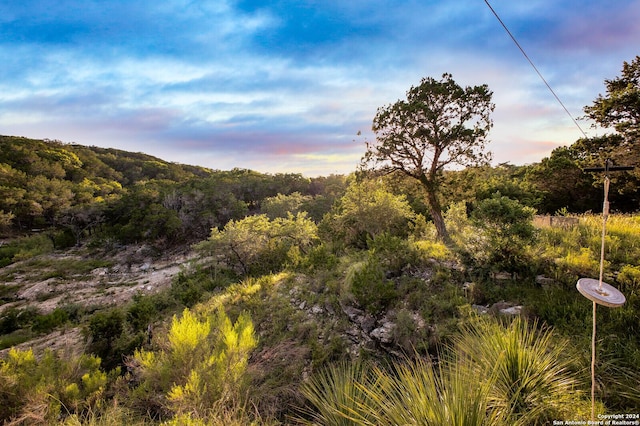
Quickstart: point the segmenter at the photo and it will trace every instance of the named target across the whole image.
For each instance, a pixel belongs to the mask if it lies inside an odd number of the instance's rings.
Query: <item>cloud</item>
[[[483,2],[429,0],[398,3],[376,0],[305,2],[282,0],[275,2],[240,0],[197,1],[193,0],[141,1],[28,0],[0,3],[0,132],[141,151],[179,161],[213,167],[257,167],[262,171],[288,167],[305,170],[351,171],[364,151],[364,143],[353,141],[357,131],[372,140],[371,123],[377,108],[404,98],[406,90],[426,76],[437,78],[449,71],[461,85],[489,84],[497,104],[490,146],[503,161],[530,162],[556,146],[573,142],[580,134]],[[537,0],[518,2],[492,0],[492,4],[575,117],[602,91],[603,79],[617,76],[623,60],[631,60],[639,38],[640,5],[635,1],[593,2]]]

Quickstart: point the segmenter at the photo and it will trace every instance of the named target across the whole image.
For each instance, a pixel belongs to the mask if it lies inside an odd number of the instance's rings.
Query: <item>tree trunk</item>
[[[427,190],[427,199],[429,206],[430,213],[437,232],[439,238],[445,245],[450,246],[451,240],[448,232],[446,228],[445,222],[442,214],[442,210],[436,194],[432,191]]]

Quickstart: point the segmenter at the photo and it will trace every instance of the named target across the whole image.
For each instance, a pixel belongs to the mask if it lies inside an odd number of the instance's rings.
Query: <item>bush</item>
[[[473,255],[478,265],[489,265],[497,271],[504,270],[511,272],[519,272],[526,269],[530,261],[527,255],[527,247],[534,242],[535,230],[532,221],[536,210],[524,206],[517,201],[496,193],[492,198],[481,200],[472,212],[471,216],[473,224],[482,233],[481,243],[478,251]]]
[[[378,182],[368,181],[366,182],[355,182],[350,185],[346,193],[323,219],[320,225],[323,239],[353,247],[366,248],[368,241],[383,233],[387,233],[394,236],[406,237],[409,232],[409,223],[416,216],[404,196],[398,196],[386,191]]]
[[[316,375],[301,388],[314,409],[306,413],[311,420],[302,419],[302,424],[373,425],[387,426],[404,424],[449,425],[520,425],[549,424],[552,419],[569,418],[589,418],[589,404],[568,368],[569,361],[565,355],[567,342],[556,340],[548,330],[536,331],[535,326],[517,318],[513,323],[503,326],[492,320],[479,320],[463,330],[457,339],[451,356],[434,365],[430,361],[419,358],[394,365],[390,371],[368,365],[338,364]]]
[[[302,256],[297,266],[301,269],[310,272],[316,271],[322,269],[333,269],[338,265],[339,261],[338,257],[333,254],[325,244],[321,244],[310,248],[305,256]]]
[[[11,349],[5,359],[0,360],[0,398],[3,402],[0,406],[0,421],[9,424],[54,424],[69,414],[81,414],[99,405],[107,384],[107,375],[100,369],[100,359],[89,355],[73,356],[62,356],[47,350],[38,361],[31,350],[25,351]]]
[[[33,308],[18,309],[13,307],[4,311],[0,317],[0,335],[11,333],[15,331],[29,326],[39,315],[37,309]]]
[[[369,253],[377,258],[379,262],[384,269],[387,276],[396,276],[400,275],[403,269],[410,265],[415,266],[419,260],[419,256],[413,245],[409,243],[406,239],[391,235],[387,233],[382,233],[368,240]]]
[[[22,238],[12,241],[6,245],[0,246],[0,267],[6,266],[14,262],[31,258],[41,254],[48,253],[54,250],[53,244],[50,238],[43,234],[37,234],[32,236]]]
[[[166,336],[162,336],[161,350],[154,352],[138,349],[128,363],[133,372],[142,380],[133,393],[132,405],[143,412],[161,412],[181,416],[189,414],[192,419],[205,420],[216,417],[215,407],[222,409],[240,402],[243,396],[246,383],[245,373],[250,352],[255,348],[257,342],[252,323],[247,314],[241,315],[234,324],[221,309],[212,317],[200,317],[186,308],[181,317],[174,316]]]
[[[54,329],[68,322],[69,320],[69,314],[65,309],[57,308],[50,313],[45,315],[41,315],[35,318],[32,327],[33,331],[40,333],[49,333]]]
[[[280,271],[289,260],[288,255],[294,246],[303,254],[317,243],[317,226],[304,213],[300,213],[295,216],[290,215],[286,218],[278,218],[271,220],[265,215],[250,216],[238,221],[233,220],[227,223],[223,230],[213,229],[209,240],[198,244],[196,248],[205,255],[212,256],[220,263],[232,269],[237,273],[243,275],[258,275]]]
[[[140,293],[133,296],[133,302],[128,308],[126,314],[126,321],[134,332],[146,331],[148,325],[160,319],[160,314],[164,312],[174,305],[175,301],[171,300],[169,296],[166,292],[148,295]]]
[[[360,267],[353,270],[347,278],[347,284],[357,303],[373,315],[378,314],[387,308],[397,297],[397,293],[394,282],[386,278],[384,269],[376,257],[370,256]]]
[[[640,293],[640,266],[624,265],[620,270],[617,279],[624,287],[627,291],[635,293]]]

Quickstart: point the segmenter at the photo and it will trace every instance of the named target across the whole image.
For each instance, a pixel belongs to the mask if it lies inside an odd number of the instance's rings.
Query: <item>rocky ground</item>
[[[85,250],[78,249],[63,253],[54,253],[23,261],[17,262],[0,269],[0,289],[3,296],[0,300],[0,314],[11,308],[34,308],[41,314],[46,314],[61,306],[68,305],[78,305],[86,307],[102,308],[126,304],[137,293],[154,293],[170,286],[173,278],[194,259],[192,253],[182,251],[151,255],[149,250],[146,246],[125,247],[114,253],[89,253]],[[54,332],[23,343],[17,346],[23,348],[32,347],[36,350],[43,348],[61,349],[69,347],[76,347],[83,341],[80,330],[76,327]],[[82,265],[97,260],[102,264],[109,265],[94,268],[88,271],[60,271],[60,264]]]

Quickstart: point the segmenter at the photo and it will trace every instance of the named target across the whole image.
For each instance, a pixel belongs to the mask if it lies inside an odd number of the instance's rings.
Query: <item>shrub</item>
[[[356,362],[343,362],[335,365],[331,365],[317,374],[309,381],[303,384],[301,391],[316,410],[303,410],[305,415],[311,418],[311,420],[301,419],[301,423],[311,425],[353,426],[368,424],[375,424],[376,413],[371,409],[376,409],[375,401],[369,401],[365,385],[373,384],[375,380],[369,367],[364,364]]]
[[[90,355],[72,356],[63,356],[47,350],[40,359],[36,358],[31,350],[25,351],[12,348],[5,359],[0,360],[0,399],[4,402],[0,407],[0,420],[9,424],[53,424],[62,417],[72,414],[80,414],[99,405],[107,384],[107,376],[100,368],[100,359]]]
[[[209,240],[198,244],[196,248],[206,255],[213,256],[221,263],[228,266],[241,275],[258,275],[281,270],[287,261],[291,247],[297,247],[303,254],[317,243],[317,226],[304,213],[300,213],[295,216],[290,215],[286,218],[278,218],[271,220],[265,215],[250,216],[238,221],[229,221],[223,230],[213,229]]]
[[[414,248],[406,239],[391,235],[388,233],[383,233],[376,236],[368,241],[369,253],[377,258],[380,264],[384,269],[387,276],[396,276],[400,275],[403,269],[410,265],[416,265],[419,259],[418,253]]]
[[[387,233],[394,236],[407,237],[409,230],[409,222],[416,216],[405,197],[392,194],[383,188],[378,182],[370,181],[366,182],[355,182],[350,185],[346,193],[334,206],[321,222],[322,235],[324,240],[342,243],[348,246],[363,248],[367,246],[368,241],[383,233]]]
[[[470,362],[468,371],[470,380],[483,380],[491,384],[490,391],[491,409],[496,412],[510,425],[548,424],[553,420],[581,414],[586,416],[589,411],[580,388],[580,383],[569,374],[571,358],[565,357],[568,341],[554,337],[549,329],[536,330],[537,323],[530,324],[518,316],[506,327],[492,320],[479,319],[464,327],[463,332],[457,339],[454,347],[457,354]]]
[[[479,265],[490,265],[498,270],[505,270],[511,272],[521,271],[529,262],[527,255],[527,246],[534,242],[535,229],[532,223],[535,210],[522,205],[517,201],[496,193],[492,198],[484,199],[477,204],[471,214],[472,222],[482,235],[481,242],[479,249],[473,256]]]
[[[205,420],[216,417],[215,407],[223,408],[240,402],[244,396],[245,382],[245,373],[250,352],[255,348],[257,342],[252,323],[248,315],[242,313],[234,324],[221,309],[212,317],[200,317],[185,308],[181,317],[174,316],[166,336],[160,337],[161,349],[157,352],[137,350],[127,364],[140,379],[140,384],[134,391],[132,404],[144,412],[152,412],[157,411],[182,416],[190,413],[193,420]]]
[[[384,269],[376,257],[371,256],[360,267],[353,270],[351,274],[347,278],[347,285],[358,304],[372,314],[377,314],[384,310],[397,298],[397,294],[394,282],[386,278]]]
[[[69,314],[65,309],[57,308],[50,313],[45,315],[41,315],[35,318],[32,327],[33,331],[40,333],[48,333],[59,326],[64,324],[69,321]]]
[[[640,292],[640,266],[624,265],[620,270],[617,279],[625,288],[627,291],[631,292],[636,293]]]

